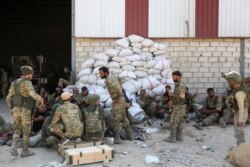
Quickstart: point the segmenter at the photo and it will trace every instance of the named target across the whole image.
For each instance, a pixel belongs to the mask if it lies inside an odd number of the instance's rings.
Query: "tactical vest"
[[[216,107],[212,107],[210,106],[211,104],[209,104],[209,96],[208,98],[207,96],[206,101],[207,106],[205,106],[209,109],[216,109]],[[215,96],[215,99],[212,101],[212,105],[214,105],[214,103],[217,103],[219,99],[219,96]],[[210,102],[211,102],[211,101],[210,100]]]
[[[240,87],[235,90],[233,90],[233,94],[232,98],[233,97],[232,101],[232,105],[231,105],[234,110],[237,111],[239,110],[238,104],[236,98],[235,99],[235,94],[240,91],[243,91],[246,95],[246,99],[244,101],[244,108],[248,108],[249,104],[250,97],[248,92],[246,88],[243,84],[240,84]]]
[[[102,131],[102,127],[101,120],[99,118],[99,107],[96,107],[96,110],[93,112],[85,111],[85,119],[86,117],[85,124],[85,129],[87,130],[85,130],[87,134],[90,133],[97,133]]]
[[[13,82],[15,83],[13,84],[14,90],[14,95],[12,99],[12,104],[13,102],[14,107],[24,107],[28,109],[33,109],[31,108],[35,107],[35,100],[31,97],[25,97],[21,95],[20,91],[20,87],[21,83],[22,83],[26,80],[25,79],[21,79],[21,80],[18,84],[17,80]]]

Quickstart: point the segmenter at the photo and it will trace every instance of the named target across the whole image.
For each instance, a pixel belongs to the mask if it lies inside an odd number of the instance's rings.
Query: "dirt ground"
[[[99,167],[105,166],[114,167],[141,167],[145,166],[158,167],[232,167],[232,165],[224,159],[230,148],[235,146],[236,142],[233,136],[233,126],[229,125],[226,129],[221,129],[218,125],[207,127],[202,131],[198,131],[192,126],[194,122],[188,124],[184,124],[184,141],[173,144],[165,142],[162,140],[169,135],[169,131],[165,128],[161,128],[159,132],[152,134],[152,140],[148,140],[144,142],[136,141],[123,141],[123,145],[112,145],[115,151],[115,156],[114,160],[107,163],[98,163],[82,166]],[[31,157],[23,158],[18,157],[14,159],[9,153],[10,146],[0,146],[0,167],[36,167],[49,166],[48,164],[54,161],[61,162],[62,158],[58,156],[56,151],[50,149],[40,148],[31,148],[35,151],[35,155]],[[9,123],[13,120],[8,110],[6,103],[2,100],[0,100],[0,113]],[[148,155],[157,156],[161,161],[157,164],[145,164],[145,157]],[[250,141],[249,125],[246,128],[246,141]],[[203,149],[203,146],[211,146],[212,150],[207,150]],[[129,153],[127,155],[123,152]],[[146,126],[145,129],[150,127]]]

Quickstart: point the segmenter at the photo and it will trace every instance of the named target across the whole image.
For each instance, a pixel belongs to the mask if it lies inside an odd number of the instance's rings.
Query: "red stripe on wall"
[[[218,37],[218,26],[219,0],[196,0],[196,23],[195,27],[196,31],[196,37],[207,38],[214,38]]]
[[[125,32],[126,36],[130,35],[131,34],[135,34],[140,35],[144,37],[148,37],[148,11],[149,1],[147,0],[126,0],[126,4],[125,8],[126,13],[125,14]]]

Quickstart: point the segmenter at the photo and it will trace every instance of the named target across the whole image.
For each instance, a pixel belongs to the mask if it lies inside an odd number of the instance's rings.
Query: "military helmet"
[[[89,94],[86,99],[86,103],[90,105],[96,105],[96,103],[100,98],[100,96],[96,94]]]
[[[226,79],[229,80],[233,80],[237,82],[240,82],[241,80],[241,76],[238,72],[234,71],[232,71],[226,74]]]

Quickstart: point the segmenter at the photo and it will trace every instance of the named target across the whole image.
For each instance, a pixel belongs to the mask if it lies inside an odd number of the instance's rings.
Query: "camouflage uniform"
[[[84,96],[83,94],[79,94],[77,98],[76,99],[76,103],[79,107],[82,112],[84,108],[85,107],[87,106],[86,101],[88,95]]]
[[[68,74],[69,72],[69,76],[66,77],[68,78],[60,78],[58,84],[58,86],[63,87],[63,85],[69,86],[67,85],[73,85],[75,82],[75,77],[73,73],[74,72],[69,71]]]
[[[201,123],[201,126],[206,126],[211,125],[217,121],[218,121],[219,117],[219,113],[221,109],[222,105],[221,98],[219,96],[216,96],[212,97],[206,97],[206,99],[203,104],[203,108],[207,109],[212,110],[216,109],[218,112],[209,114],[205,114],[201,112],[203,111],[198,111],[197,113],[197,117],[201,119],[203,119]]]
[[[20,95],[21,99],[32,98],[36,100],[36,101],[40,101],[42,97],[38,95],[34,89],[31,81],[23,78],[20,78],[15,81],[12,82],[10,87],[9,92],[6,98],[7,103],[9,107],[13,110],[14,122],[14,126],[13,126],[15,131],[13,137],[13,141],[12,148],[17,148],[17,143],[20,136],[23,135],[23,151],[28,151],[29,141],[29,137],[31,129],[31,108],[33,107],[26,107],[24,103],[18,106],[13,105],[14,99],[14,97]],[[16,89],[19,93],[15,92]]]
[[[182,124],[184,120],[185,114],[186,116],[185,107],[185,99],[173,97],[171,97],[171,99],[173,103],[173,114],[172,112],[170,123],[171,127],[170,128],[171,132],[169,138],[165,141],[172,142],[176,142],[176,139],[180,141],[182,140]],[[180,82],[175,83],[174,95],[180,96],[181,94],[185,94],[185,85],[182,81],[178,81]]]
[[[59,96],[61,95],[56,96],[56,93],[54,93],[49,96],[48,97],[48,102],[50,106],[52,106],[57,103],[62,104],[63,104],[63,101],[61,97]]]
[[[62,133],[61,123],[62,123],[65,129],[65,136],[68,138],[72,139],[76,138],[81,137],[81,136],[83,132],[83,125],[81,121],[81,117],[82,117],[81,113],[77,105],[74,104],[69,102],[70,101],[65,101],[64,104],[57,108],[51,122],[50,128],[52,132],[58,132]]]
[[[144,97],[139,95],[136,100],[139,105],[140,105],[147,115],[151,118],[151,117],[155,117],[156,113],[156,107],[155,98],[151,97],[147,95]]]
[[[132,139],[131,128],[128,120],[126,114],[126,102],[122,91],[122,87],[120,81],[116,76],[110,76],[109,74],[105,80],[105,82],[106,86],[111,97],[113,102],[112,113],[112,128],[115,134],[115,141],[113,141],[117,144],[120,144],[121,142],[120,134],[121,126],[120,128],[120,123],[122,123],[125,129],[128,138]]]

